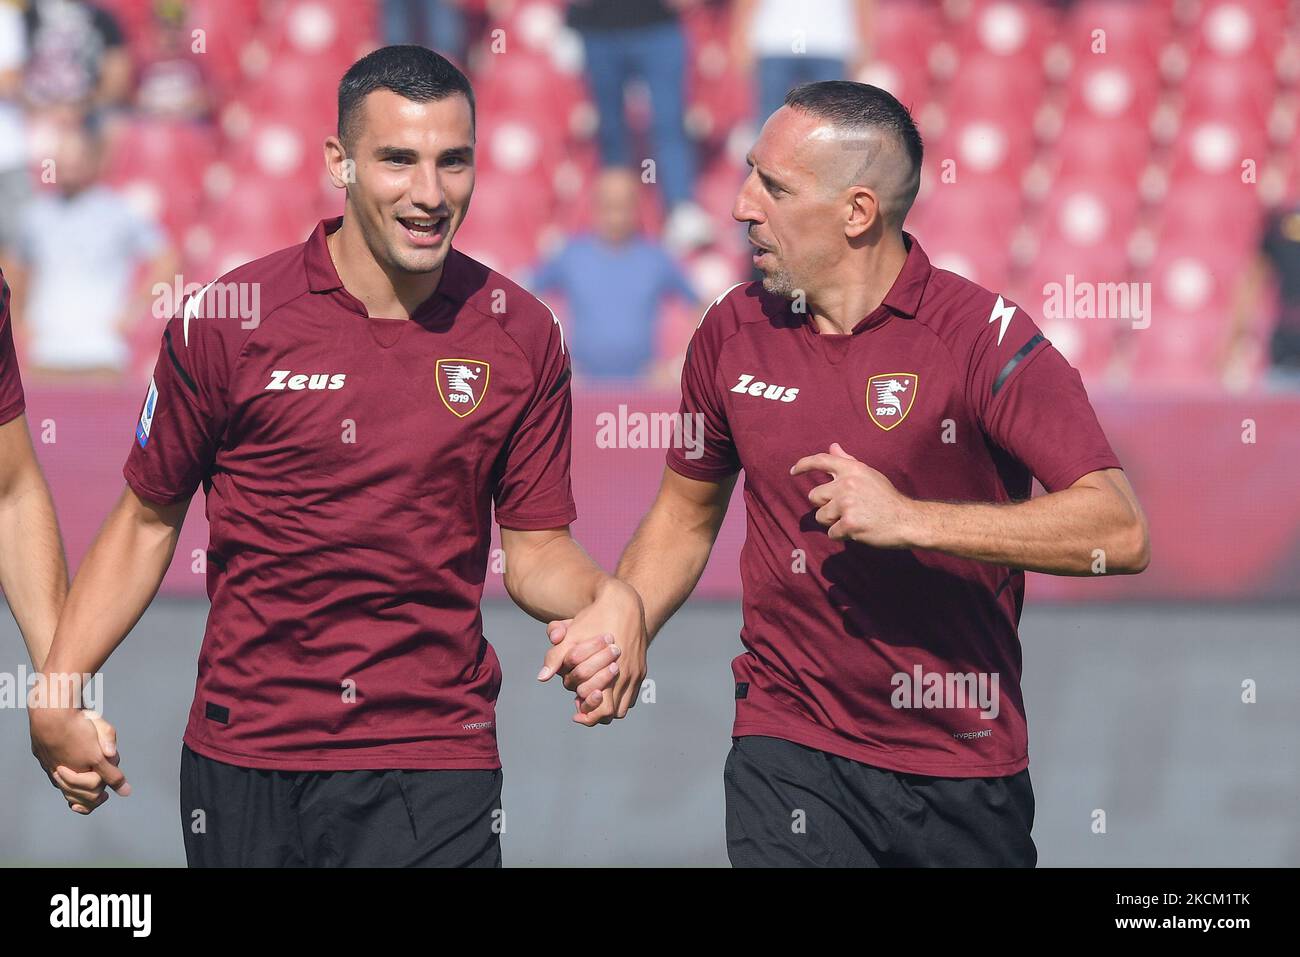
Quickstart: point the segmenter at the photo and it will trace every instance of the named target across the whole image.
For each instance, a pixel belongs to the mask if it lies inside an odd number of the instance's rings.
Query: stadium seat
[[[1085,63],[1104,55],[1106,62],[1124,66],[1141,64],[1150,65],[1153,70],[1171,36],[1171,23],[1168,9],[1157,3],[1128,0],[1082,0],[1072,5],[1060,35],[1074,61],[1076,69]]]

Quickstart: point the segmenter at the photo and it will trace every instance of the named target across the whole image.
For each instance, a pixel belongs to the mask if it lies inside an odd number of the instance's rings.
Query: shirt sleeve
[[[681,448],[674,447],[667,453],[667,465],[683,476],[702,481],[718,481],[737,473],[741,468],[717,379],[718,361],[729,324],[726,319],[734,317],[734,307],[727,302],[725,295],[713,303],[705,313],[688,346],[681,377],[681,398],[682,435],[694,437],[694,443],[683,442]]]
[[[1122,467],[1104,434],[1088,398],[1081,377],[1019,306],[1000,300],[1001,310],[996,306],[976,339],[968,382],[969,398],[987,437],[1027,467],[1048,492],[1062,490],[1090,471]],[[1014,310],[1004,326],[1001,318],[1009,308]]]
[[[571,487],[570,470],[572,424],[571,369],[561,327],[555,319],[549,331],[535,391],[522,421],[508,441],[494,495],[497,523],[503,527],[521,530],[534,530],[566,526],[577,518]]]
[[[25,401],[17,359],[10,320],[10,289],[0,273],[0,424],[4,424],[16,418],[25,411]]]
[[[160,504],[171,504],[190,499],[202,481],[209,477],[226,424],[228,371],[224,349],[215,321],[192,317],[187,324],[184,309],[165,326],[158,357],[135,432],[134,440],[123,471],[128,484],[143,499]]]

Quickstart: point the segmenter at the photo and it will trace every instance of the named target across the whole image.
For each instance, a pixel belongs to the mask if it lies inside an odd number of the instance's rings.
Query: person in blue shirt
[[[642,186],[634,173],[624,168],[608,168],[599,175],[594,192],[595,209],[592,231],[570,238],[556,255],[541,265],[532,275],[529,290],[541,297],[556,291],[567,299],[571,333],[569,345],[576,375],[591,379],[629,379],[653,375],[657,317],[664,298],[677,295],[693,306],[700,300],[683,271],[659,243],[641,234],[638,225],[638,191]]]

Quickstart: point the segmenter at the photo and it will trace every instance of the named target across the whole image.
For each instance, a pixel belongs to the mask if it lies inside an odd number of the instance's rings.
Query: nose
[[[731,214],[737,222],[750,222],[759,223],[763,221],[760,208],[752,198],[752,192],[753,186],[756,181],[756,173],[751,170],[738,191]]]
[[[413,204],[430,210],[439,209],[443,203],[444,195],[436,161],[416,163],[412,169],[412,177],[410,181],[409,198]]]

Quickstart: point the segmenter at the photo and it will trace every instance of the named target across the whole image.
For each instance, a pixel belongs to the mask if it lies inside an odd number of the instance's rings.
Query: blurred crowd
[[[305,239],[316,219],[341,213],[342,197],[324,179],[319,144],[333,130],[336,80],[353,60],[378,44],[415,42],[440,50],[468,71],[479,103],[479,181],[469,217],[455,244],[542,295],[570,328],[576,383],[631,379],[670,387],[690,333],[707,303],[733,283],[752,277],[742,228],[729,215],[757,129],[795,84],[843,76],[887,87],[915,112],[928,146],[922,193],[908,225],[934,260],[1020,302],[1090,382],[1125,388],[1300,386],[1300,2],[1278,0],[568,0],[0,0],[0,265],[12,288],[14,326],[25,376],[90,382],[147,376],[161,322],[158,288],[208,281],[236,264]]]

